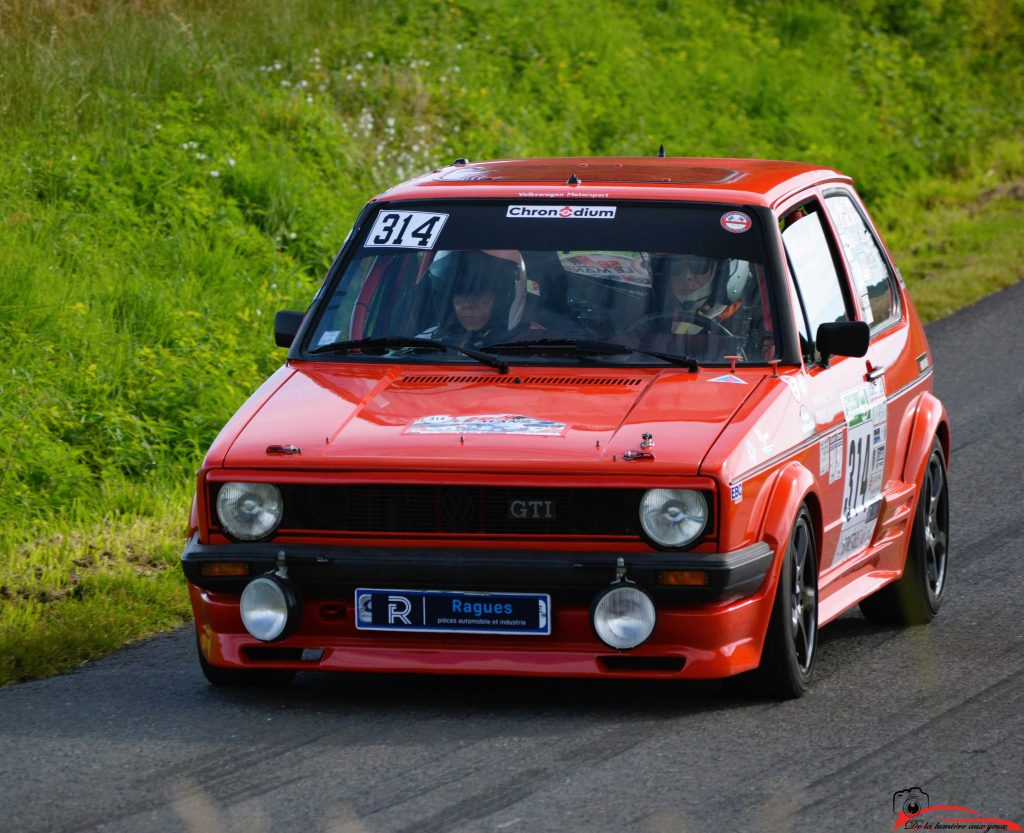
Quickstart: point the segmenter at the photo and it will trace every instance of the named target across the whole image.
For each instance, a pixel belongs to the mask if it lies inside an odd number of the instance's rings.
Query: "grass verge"
[[[120,522],[95,522],[89,525],[72,524],[0,555],[0,684],[39,677],[68,669],[152,633],[179,626],[191,612],[179,563],[182,546],[182,520],[188,508],[186,504],[164,518],[133,518]]]

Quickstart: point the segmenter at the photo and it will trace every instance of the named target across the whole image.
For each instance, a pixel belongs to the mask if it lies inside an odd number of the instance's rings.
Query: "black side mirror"
[[[863,357],[868,351],[870,331],[868,324],[862,321],[841,321],[821,324],[817,331],[815,341],[823,365],[827,367],[831,356],[835,355],[855,357]]]
[[[305,313],[300,311],[283,310],[276,312],[274,320],[274,333],[276,346],[290,348],[302,323]]]

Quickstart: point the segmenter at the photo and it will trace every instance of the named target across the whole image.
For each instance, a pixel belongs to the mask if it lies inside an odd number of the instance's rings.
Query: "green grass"
[[[877,213],[879,223],[889,231],[887,238],[909,286],[915,305],[924,320],[938,319],[1024,278],[1024,234],[1021,230],[1022,206],[1024,202],[1024,142],[996,142],[989,150],[977,175],[957,181],[923,180],[905,192],[886,200]]]
[[[0,684],[50,673],[187,617],[185,589],[177,567],[193,474],[221,424],[282,358],[270,335],[274,311],[306,306],[362,203],[381,188],[452,159],[574,154],[651,155],[663,141],[670,155],[733,155],[799,159],[837,167],[856,178],[926,318],[939,316],[1021,278],[1020,186],[1024,179],[1024,17],[1019,0],[860,0],[837,5],[808,0],[741,0],[720,4],[675,0],[500,2],[489,0],[405,0],[392,2],[305,0],[0,1],[0,350]]]

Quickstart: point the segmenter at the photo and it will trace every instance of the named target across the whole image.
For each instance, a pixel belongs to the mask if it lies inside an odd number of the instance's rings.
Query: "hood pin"
[[[642,434],[642,440],[639,451],[631,450],[626,451],[623,455],[623,460],[654,459],[654,454],[652,450],[654,445],[653,435],[646,432]]]

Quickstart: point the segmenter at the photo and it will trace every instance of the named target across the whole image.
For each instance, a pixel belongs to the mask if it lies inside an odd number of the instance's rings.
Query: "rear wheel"
[[[249,687],[258,686],[285,686],[291,683],[296,675],[296,671],[272,669],[246,669],[224,668],[211,665],[204,656],[197,639],[197,651],[201,669],[208,682],[215,686]]]
[[[921,488],[909,543],[903,577],[860,602],[861,612],[871,621],[905,625],[926,624],[932,620],[940,608],[946,587],[948,544],[948,485],[946,464],[940,443],[935,439],[933,443]]]
[[[794,522],[783,563],[760,666],[736,680],[749,694],[777,699],[790,699],[800,697],[808,691],[812,678],[817,645],[818,616],[817,609],[817,549],[809,512],[802,506]]]

